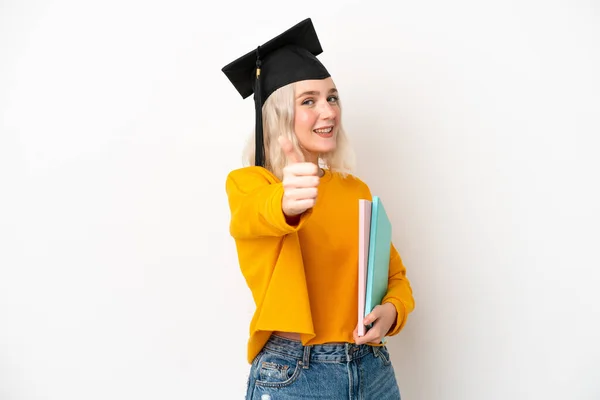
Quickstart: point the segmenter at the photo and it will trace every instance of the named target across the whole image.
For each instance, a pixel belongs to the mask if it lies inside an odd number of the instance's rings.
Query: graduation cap
[[[311,20],[308,18],[304,20],[222,68],[223,72],[244,99],[254,93],[256,120],[255,166],[264,166],[264,150],[262,122],[262,106],[268,97],[276,90],[290,83],[310,79],[324,79],[330,76],[329,72],[316,57],[323,51]]]

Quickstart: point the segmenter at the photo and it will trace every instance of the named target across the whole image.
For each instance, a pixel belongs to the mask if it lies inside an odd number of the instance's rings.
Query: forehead
[[[333,89],[337,89],[332,79],[329,76],[328,78],[317,80],[305,80],[296,82],[295,87],[295,92],[298,94],[309,91],[313,91],[317,92],[326,93]]]

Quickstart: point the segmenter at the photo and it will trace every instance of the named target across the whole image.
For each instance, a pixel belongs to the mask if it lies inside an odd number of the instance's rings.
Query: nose
[[[333,106],[327,101],[325,101],[320,108],[320,118],[323,119],[334,119],[335,115],[335,110]]]

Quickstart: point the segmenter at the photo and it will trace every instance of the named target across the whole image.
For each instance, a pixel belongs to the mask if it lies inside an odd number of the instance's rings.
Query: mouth
[[[313,132],[321,137],[328,138],[332,137],[333,135],[333,130],[334,126],[333,125],[331,126],[323,127],[316,129],[313,130]]]

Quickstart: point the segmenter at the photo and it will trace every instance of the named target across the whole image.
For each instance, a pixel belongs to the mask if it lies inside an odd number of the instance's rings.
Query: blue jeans
[[[356,345],[351,343],[304,346],[300,342],[272,335],[269,340],[254,360],[250,369],[246,400],[328,399],[333,400],[400,400],[400,393],[387,348],[367,345]]]

